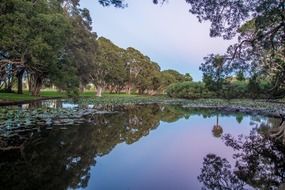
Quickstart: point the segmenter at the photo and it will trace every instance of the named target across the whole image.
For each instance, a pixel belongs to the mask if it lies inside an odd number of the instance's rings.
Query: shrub
[[[229,83],[223,85],[222,90],[223,90],[223,94],[224,98],[230,99],[237,98],[245,98],[250,96],[250,94],[248,88],[248,82],[244,81],[233,81]]]
[[[171,97],[180,98],[194,99],[201,98],[213,98],[214,95],[215,94],[206,89],[204,83],[200,82],[183,82],[181,83],[176,83],[169,86],[166,91],[167,95]]]

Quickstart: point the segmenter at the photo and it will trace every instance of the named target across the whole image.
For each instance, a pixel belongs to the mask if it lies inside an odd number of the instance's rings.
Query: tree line
[[[280,98],[285,96],[285,4],[283,0],[246,0],[242,1],[230,0],[225,1],[215,0],[211,1],[203,0],[185,0],[189,7],[189,12],[197,17],[199,22],[210,21],[210,37],[221,37],[226,40],[236,38],[238,43],[229,46],[226,53],[222,55],[216,54],[211,54],[205,57],[200,69],[203,73],[203,83],[187,84],[177,84],[175,88],[172,86],[171,90],[178,89],[189,88],[181,91],[188,91],[193,94],[190,89],[194,89],[194,94],[204,88],[207,96],[209,90],[214,96],[223,97],[231,97],[235,94],[241,97],[276,98]],[[113,4],[118,7],[126,7],[125,0],[117,0],[115,1],[108,1],[107,5]],[[155,4],[168,2],[165,0],[152,0]]]
[[[38,95],[43,83],[51,83],[71,94],[77,94],[78,89],[82,89],[89,81],[97,87],[98,96],[105,87],[112,91],[119,91],[123,89],[129,92],[133,89],[141,93],[151,93],[164,88],[173,77],[168,74],[174,72],[161,73],[158,65],[149,58],[133,48],[121,49],[106,39],[97,37],[96,33],[92,32],[92,20],[87,9],[80,9],[78,0],[30,0],[26,1],[16,0],[2,0],[0,8],[1,13],[0,22],[0,42],[1,46],[0,53],[0,85],[9,91],[16,77],[18,84],[18,90],[21,94],[22,81],[24,74],[29,79],[31,95]],[[230,46],[224,55],[211,54],[206,57],[200,68],[203,73],[203,81],[208,91],[213,91],[218,96],[224,96],[224,89],[230,89],[230,91],[239,91],[238,86],[233,83],[233,78],[245,78],[246,94],[254,95],[265,94],[269,97],[283,97],[285,93],[285,5],[283,0],[252,0],[240,1],[232,0],[226,1],[186,0],[189,6],[189,12],[197,17],[200,22],[207,21],[211,22],[210,37],[221,37],[227,40],[237,37],[238,42]],[[123,8],[128,7],[124,0],[98,0],[104,6],[113,6]],[[152,0],[156,4],[165,2],[165,0]]]
[[[31,95],[38,96],[43,85],[48,86],[54,85],[59,89],[65,91],[72,96],[76,95],[83,90],[85,86],[91,83],[96,87],[97,96],[101,96],[102,90],[107,89],[113,92],[119,92],[123,91],[130,93],[133,91],[141,94],[146,93],[152,94],[163,91],[170,84],[176,82],[192,80],[189,74],[184,75],[173,70],[161,71],[160,66],[145,55],[134,48],[130,47],[126,49],[120,48],[109,40],[103,37],[98,38],[97,34],[92,29],[92,20],[88,9],[80,8],[79,0],[3,0],[0,5],[0,75],[0,87],[3,91],[12,92],[13,86],[16,82],[18,93],[23,93],[23,78],[28,81],[29,90]],[[100,3],[104,6],[113,5],[117,7],[123,7],[124,3],[119,4],[115,1],[101,0]]]

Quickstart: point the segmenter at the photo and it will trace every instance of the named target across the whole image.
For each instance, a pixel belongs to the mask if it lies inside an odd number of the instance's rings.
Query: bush
[[[250,96],[250,94],[248,88],[248,82],[244,81],[233,81],[229,83],[223,85],[222,90],[223,90],[223,94],[224,98],[230,99],[237,98],[246,98]]]
[[[204,83],[200,82],[183,82],[181,83],[176,83],[169,86],[166,91],[167,95],[171,97],[178,98],[196,99],[201,98],[211,98],[215,97],[215,94],[206,89]]]

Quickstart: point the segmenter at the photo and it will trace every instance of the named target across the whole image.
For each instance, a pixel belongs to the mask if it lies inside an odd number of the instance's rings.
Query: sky
[[[210,23],[205,22],[199,23],[196,17],[189,13],[189,5],[183,0],[170,0],[166,3],[162,5],[154,5],[151,0],[127,0],[128,7],[123,9],[111,7],[103,7],[99,5],[98,0],[80,0],[81,8],[89,8],[93,21],[93,29],[99,36],[103,36],[109,39],[114,43],[122,48],[133,47],[137,49],[149,57],[160,65],[162,70],[170,69],[174,69],[184,74],[189,72],[195,81],[202,80],[202,74],[199,67],[202,62],[204,57],[211,53],[225,53],[227,48],[234,41],[226,41],[221,38],[210,38],[209,33]]]

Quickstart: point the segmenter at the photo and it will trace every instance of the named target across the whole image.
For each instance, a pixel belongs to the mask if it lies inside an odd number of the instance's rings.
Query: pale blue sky
[[[162,6],[152,4],[152,0],[128,0],[128,7],[124,9],[109,7],[105,7],[100,6],[97,0],[81,0],[81,7],[85,7],[90,10],[93,21],[93,30],[97,32],[98,36],[103,36],[109,39],[114,43],[122,48],[133,47],[139,50],[161,66],[162,70],[169,69],[175,69],[182,73],[190,73],[196,81],[201,80],[202,74],[199,70],[199,65],[203,62],[203,57],[211,53],[224,53],[231,42],[225,41],[221,38],[209,38],[209,23],[199,23],[195,16],[191,15],[188,11],[189,5],[183,0],[170,0]]]

